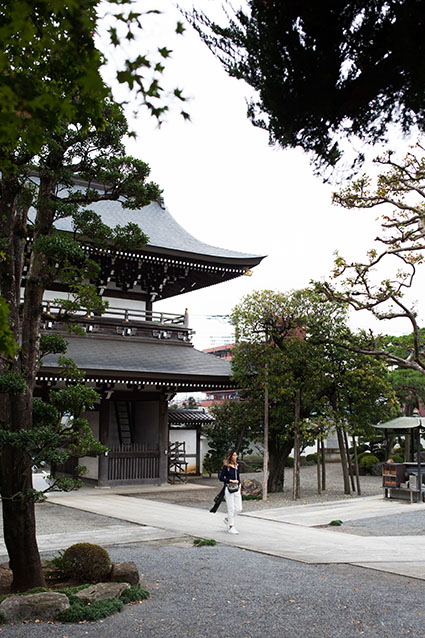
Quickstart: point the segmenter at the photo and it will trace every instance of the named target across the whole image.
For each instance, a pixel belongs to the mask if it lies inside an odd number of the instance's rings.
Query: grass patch
[[[61,588],[49,589],[40,587],[29,590],[19,595],[24,595],[52,591],[63,593],[67,596],[70,602],[70,607],[56,616],[53,620],[65,623],[76,623],[86,621],[95,621],[109,616],[122,610],[125,604],[133,602],[137,602],[147,599],[150,595],[148,591],[142,589],[140,584],[134,585],[123,591],[120,597],[90,602],[78,598],[75,594],[83,589],[89,587],[89,583],[83,585]],[[9,596],[14,594],[9,594],[1,597],[1,601]],[[5,621],[0,616],[0,624]]]
[[[343,525],[343,521],[338,519],[337,520],[333,520],[328,524],[331,526],[339,526]]]
[[[75,596],[69,595],[70,604],[69,608],[59,613],[55,618],[56,621],[73,623],[85,621],[95,621],[99,619],[104,618],[122,610],[124,606],[123,601],[117,598],[113,598],[90,602],[81,600]]]
[[[197,538],[193,540],[193,545],[198,547],[205,546],[215,546],[216,544],[216,540],[212,539],[205,539]]]
[[[137,602],[149,598],[150,593],[140,587],[140,583],[124,590],[119,598],[113,598],[90,602],[81,599],[75,596],[76,592],[89,586],[71,587],[61,591],[68,596],[70,603],[70,608],[60,613],[54,620],[71,623],[86,621],[95,621],[121,611],[126,603]]]
[[[242,500],[262,500],[262,495],[256,494],[257,495],[254,494],[250,495],[244,495],[242,496]]]

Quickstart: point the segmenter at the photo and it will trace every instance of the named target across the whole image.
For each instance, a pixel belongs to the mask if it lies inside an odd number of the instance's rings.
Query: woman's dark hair
[[[230,465],[232,461],[232,457],[235,452],[237,455],[237,451],[235,448],[231,448],[226,454],[224,461],[224,465],[228,466]]]

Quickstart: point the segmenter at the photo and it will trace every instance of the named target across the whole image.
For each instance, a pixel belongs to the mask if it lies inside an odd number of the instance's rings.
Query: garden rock
[[[12,584],[13,576],[12,572],[9,568],[8,563],[4,563],[0,565],[0,592],[8,592]]]
[[[139,572],[136,565],[133,561],[128,561],[130,562],[113,563],[110,577],[111,582],[124,583],[129,583],[130,585],[134,585],[138,584],[140,579]]]
[[[111,583],[98,583],[90,586],[76,593],[75,596],[83,600],[86,600],[90,602],[112,598],[118,598],[122,592],[130,587],[129,583],[109,582]]]
[[[29,620],[51,620],[56,617],[59,613],[69,608],[70,604],[67,596],[63,593],[51,592],[42,592],[40,593],[17,596],[11,596],[5,599],[0,605],[0,613],[8,623]]]
[[[242,496],[258,496],[262,494],[262,488],[261,484],[258,480],[254,479],[244,479],[242,482]]]
[[[251,473],[255,471],[248,463],[242,460],[238,460],[239,467],[240,473]]]

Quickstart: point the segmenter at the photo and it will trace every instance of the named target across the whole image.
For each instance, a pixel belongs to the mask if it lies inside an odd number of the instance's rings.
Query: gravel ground
[[[150,638],[166,635],[171,638],[189,636],[193,638],[258,638],[280,636],[311,638],[356,638],[360,636],[386,638],[401,636],[425,637],[425,582],[347,565],[310,565],[218,544],[214,547],[194,548],[190,540],[141,543],[107,547],[114,562],[135,561],[141,574],[142,586],[151,593],[150,600],[127,606],[123,612],[102,621],[72,625],[49,623],[31,623],[0,627],[0,634],[13,638],[108,638],[128,638],[140,635]],[[39,534],[125,524],[119,520],[46,503],[37,505],[37,521]],[[377,534],[425,533],[425,518],[420,511],[408,514],[357,521],[333,530],[364,535]],[[303,499],[296,504],[344,499],[339,465],[328,467],[328,491],[320,496],[315,493],[315,468],[302,468]],[[220,484],[214,479],[201,479],[202,484],[211,486],[211,490],[176,492],[161,495],[161,499],[195,507],[209,507]],[[244,501],[245,510],[292,505],[290,493],[272,494],[267,502]],[[381,477],[362,477],[362,495],[382,494]],[[261,474],[254,477],[261,481]]]
[[[244,501],[244,511],[254,511],[279,507],[296,506],[307,503],[316,503],[347,499],[358,498],[357,494],[344,495],[341,464],[337,463],[327,464],[327,490],[318,495],[317,490],[317,471],[316,466],[306,466],[301,468],[301,499],[295,502],[291,499],[292,485],[292,470],[286,468],[285,477],[285,488],[283,492],[270,494],[267,501]],[[211,491],[201,490],[178,492],[171,492],[164,494],[132,494],[128,496],[152,500],[157,500],[162,502],[177,503],[185,506],[209,509],[213,504],[213,499],[216,493],[221,489],[222,485],[216,477],[191,478],[191,482],[211,487]],[[382,478],[374,476],[361,476],[361,496],[383,495]],[[242,474],[241,478],[248,478],[257,480],[262,484],[262,472]]]
[[[36,504],[36,514],[37,534],[44,535],[71,532],[86,531],[95,528],[100,528],[114,526],[135,526],[135,524],[119,520],[115,518],[98,515],[46,502]],[[3,525],[2,518],[0,515],[0,533],[3,534]]]
[[[134,560],[142,575],[142,585],[152,593],[150,599],[140,604],[127,606],[123,612],[102,621],[72,625],[48,623],[29,623],[1,628],[0,633],[11,638],[116,638],[129,638],[138,635],[153,638],[160,636],[202,638],[252,638],[286,636],[293,638],[359,638],[391,638],[408,635],[421,638],[425,636],[425,582],[345,565],[308,565],[221,545],[196,549],[187,541],[173,544],[155,543],[131,545],[109,548],[112,561]]]
[[[325,528],[333,531],[347,533],[362,536],[408,536],[412,535],[417,536],[425,535],[425,505],[424,512],[420,511],[410,512],[390,516],[371,518],[348,522],[339,527],[333,527],[327,526]]]

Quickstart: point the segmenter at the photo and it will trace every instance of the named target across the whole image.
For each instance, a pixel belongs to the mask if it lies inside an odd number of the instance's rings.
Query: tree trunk
[[[20,297],[25,245],[27,234],[27,213],[30,203],[28,197],[24,197],[21,186],[11,177],[3,175],[0,190],[0,211],[2,218],[1,237],[8,240],[7,258],[0,261],[0,289],[10,309],[10,322],[16,342],[21,336],[21,346],[18,354],[11,362],[0,358],[0,373],[12,372],[25,382],[25,389],[20,391],[13,390],[0,394],[0,422],[3,429],[13,433],[32,429],[32,404],[35,379],[39,364],[39,343],[42,300],[47,279],[46,257],[41,253],[31,252],[30,263],[27,273],[23,309],[20,313]],[[44,585],[44,581],[35,533],[35,512],[34,503],[28,490],[32,490],[32,460],[29,454],[17,446],[4,445],[0,458],[0,489],[2,498],[4,538],[13,575],[13,590],[24,591],[30,588]],[[54,188],[54,181],[49,174],[40,184],[40,200],[34,230],[34,240],[49,233],[52,225],[54,212],[48,203],[50,195]]]
[[[293,477],[292,500],[298,500],[300,497],[300,434],[299,427],[301,404],[301,395],[300,390],[297,390],[295,400],[294,423],[295,427],[294,432],[294,460]]]
[[[317,466],[317,490],[318,494],[321,494],[321,475],[320,471],[321,467],[321,454],[320,441],[321,440],[317,439],[317,460],[316,458]]]
[[[264,409],[264,444],[263,467],[262,499],[263,500],[267,500],[268,495],[267,484],[268,486],[269,463],[269,402],[268,379],[268,373],[267,362],[266,364],[265,374]]]
[[[285,463],[293,447],[293,441],[287,441],[283,442],[277,441],[273,440],[269,440],[269,467],[268,492],[271,493],[283,491],[284,487],[284,471]]]
[[[347,461],[349,472],[351,483],[351,488],[353,492],[355,491],[355,487],[354,480],[353,470],[349,452],[348,437],[345,428],[343,432],[344,436],[345,447],[346,453]]]
[[[20,453],[16,448],[10,449],[5,448],[2,457],[2,471],[3,477],[8,477],[2,483],[2,500],[4,539],[9,557],[9,564],[13,574],[12,590],[18,592],[25,591],[32,588],[45,586],[45,581],[41,567],[41,563],[36,540],[35,506],[33,501],[18,496],[13,498],[14,494],[32,488],[31,459],[23,458],[19,459]]]
[[[355,472],[356,478],[357,492],[359,496],[361,495],[361,491],[359,475],[359,468],[357,450],[357,444],[354,436],[353,435],[352,440],[354,451],[354,456]]]
[[[10,567],[13,573],[12,590],[17,591],[24,591],[31,588],[45,585],[35,534],[35,508],[33,500],[29,496],[28,492],[32,487],[32,459],[21,449],[15,446],[4,446],[0,459],[0,482],[1,488],[4,538],[9,557]],[[30,409],[32,394],[27,393],[18,395],[3,395],[0,404],[1,421],[7,425],[9,429],[16,432],[20,429],[27,429],[28,420],[31,424],[31,413]]]
[[[341,426],[337,426],[336,429],[341,460],[342,469],[343,473],[344,489],[344,494],[351,494],[350,486],[350,482],[346,457],[345,450],[344,440]]]
[[[321,451],[322,471],[322,490],[325,491],[326,489],[326,470],[325,449],[324,442],[322,439],[321,444]]]

